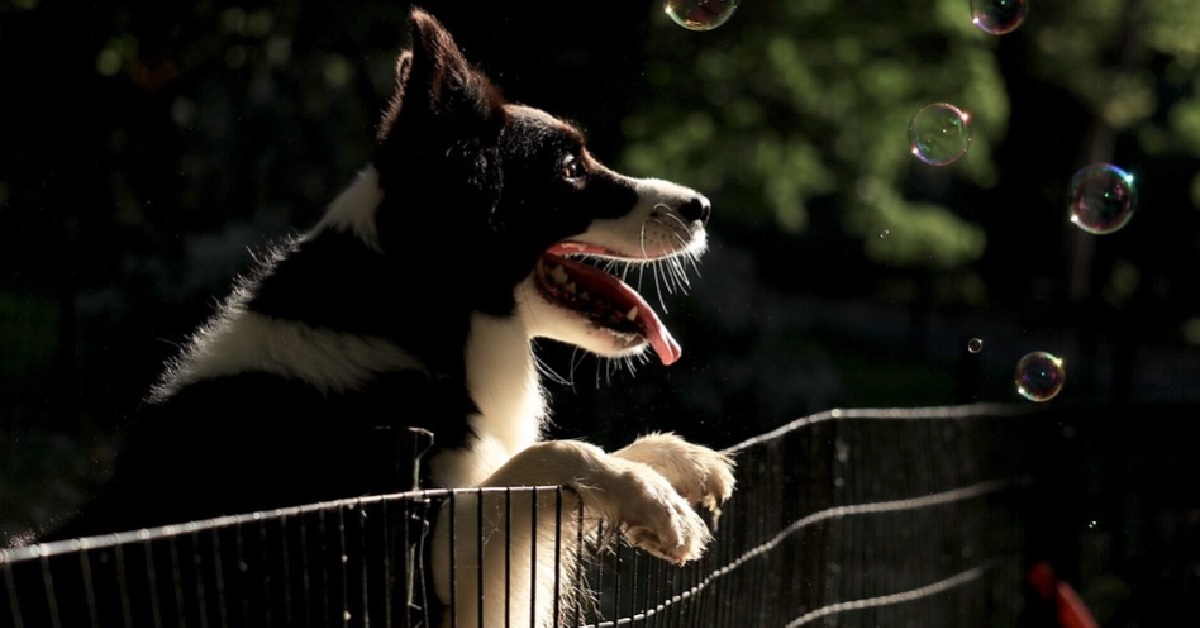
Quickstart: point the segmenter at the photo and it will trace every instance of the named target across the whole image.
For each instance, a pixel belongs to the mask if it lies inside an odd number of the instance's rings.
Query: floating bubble
[[[1071,221],[1086,232],[1094,234],[1106,234],[1114,232],[1125,226],[1132,216],[1137,204],[1137,196],[1133,175],[1112,164],[1100,164],[1084,168],[1077,172],[1071,180],[1068,193],[1069,213]]]
[[[1028,11],[1028,0],[971,0],[972,23],[981,30],[990,34],[999,35],[1008,33],[1019,27],[1025,18]]]
[[[674,22],[687,29],[697,31],[705,31],[714,29],[724,24],[732,15],[739,4],[741,0],[667,0],[665,4],[665,12]]]
[[[1017,365],[1015,373],[1015,383],[1019,394],[1032,401],[1046,401],[1052,399],[1061,391],[1065,378],[1065,367],[1062,359],[1049,353],[1040,351],[1030,353],[1021,358]]]
[[[982,351],[984,343],[981,338],[970,338],[967,344],[967,350],[972,354],[979,353]]]
[[[945,103],[936,103],[921,108],[913,117],[909,126],[910,147],[912,154],[925,163],[936,166],[945,166],[958,160],[967,150],[972,140],[971,118],[969,113],[953,105]]]

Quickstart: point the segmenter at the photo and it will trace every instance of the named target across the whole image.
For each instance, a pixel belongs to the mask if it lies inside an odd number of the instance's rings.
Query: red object
[[[1027,573],[1027,581],[1040,597],[1047,600],[1054,599],[1057,610],[1057,622],[1060,628],[1098,628],[1098,624],[1074,589],[1066,581],[1059,581],[1053,568],[1046,562],[1039,562],[1031,567]]]
[[[1057,591],[1058,624],[1063,628],[1098,628],[1097,622],[1073,588],[1067,582],[1058,582]]]
[[[1039,562],[1031,567],[1027,573],[1027,580],[1031,586],[1042,599],[1049,600],[1055,593],[1057,581],[1057,577],[1052,567],[1046,562]]]

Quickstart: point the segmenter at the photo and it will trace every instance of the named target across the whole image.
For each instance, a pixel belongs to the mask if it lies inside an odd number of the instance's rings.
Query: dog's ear
[[[418,124],[453,124],[476,136],[489,130],[498,132],[503,123],[502,98],[498,90],[482,72],[469,63],[447,30],[433,16],[416,7],[411,11],[412,46],[400,54],[397,61],[395,91],[379,129],[378,139],[385,142],[400,124],[407,122]]]
[[[490,225],[503,180],[498,147],[506,119],[501,94],[481,71],[469,63],[447,30],[430,15],[415,7],[410,14],[411,43],[397,59],[395,92],[379,129],[374,158],[383,190],[391,190],[406,186],[408,196],[437,193],[437,207],[467,208],[488,213],[486,221],[467,220],[451,225],[446,222],[459,220],[459,213],[440,211],[409,211],[393,200],[400,196],[386,196],[375,217],[381,246],[385,250],[413,249],[428,245],[420,239],[450,228],[457,229],[462,238],[466,229]]]

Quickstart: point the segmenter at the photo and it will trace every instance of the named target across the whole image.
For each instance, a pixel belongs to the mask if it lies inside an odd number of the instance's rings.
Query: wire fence
[[[681,568],[623,544],[603,542],[608,532],[589,525],[560,486],[421,491],[337,501],[111,535],[0,550],[0,626],[18,628],[354,626],[523,626],[540,616],[534,625],[672,627],[795,626],[981,627],[1014,625],[1021,610],[1022,560],[1028,522],[1025,501],[1032,479],[1028,443],[1039,421],[1018,407],[979,405],[949,408],[833,411],[806,417],[726,450],[736,456],[738,489],[714,524],[714,540],[703,557]],[[510,554],[516,521],[542,521],[554,516],[553,558]],[[488,617],[478,591],[485,591],[483,555],[494,543],[504,546],[503,612]],[[430,520],[437,509],[449,514],[449,558],[435,558]],[[509,586],[508,574],[532,572],[542,587]],[[478,604],[478,622],[459,621],[463,604]],[[495,510],[505,513],[499,527],[484,522]],[[439,594],[433,590],[439,573],[449,575]],[[565,558],[582,554],[579,566]]]
[[[835,411],[807,417],[728,449],[738,459],[738,490],[725,508],[711,550],[699,562],[679,570],[621,546],[599,559],[592,580],[599,590],[597,626],[856,626],[919,627],[1012,626],[1021,610],[1026,494],[1031,484],[1031,461],[1022,445],[1039,429],[1035,418],[1021,408],[999,406]]]

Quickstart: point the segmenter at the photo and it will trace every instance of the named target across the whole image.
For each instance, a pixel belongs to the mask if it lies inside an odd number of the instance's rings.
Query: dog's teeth
[[[638,313],[638,307],[634,306],[627,312],[625,316],[628,321],[632,321],[636,320]]]
[[[577,286],[575,282],[567,282],[564,287],[568,293],[575,294],[577,290]]]
[[[557,283],[561,284],[566,283],[568,278],[567,274],[561,265],[558,265],[551,269],[549,276]]]

